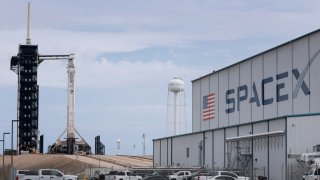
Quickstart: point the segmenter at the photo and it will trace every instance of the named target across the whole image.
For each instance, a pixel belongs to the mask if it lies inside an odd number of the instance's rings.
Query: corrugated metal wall
[[[209,87],[210,83],[209,76],[206,77],[201,80],[201,94],[200,98],[209,94]],[[209,129],[210,127],[210,123],[209,125],[210,121],[209,120],[205,120],[198,124],[200,124],[200,129],[205,130]],[[203,108],[203,103],[201,103],[201,107],[199,108],[201,112],[201,116],[202,115],[202,111],[201,111]],[[201,100],[200,102],[202,102]]]
[[[260,169],[262,170],[255,173],[257,174],[258,172],[258,175],[263,176],[268,176],[268,155],[269,157],[268,150],[268,146],[267,139],[257,139],[253,140],[253,167]],[[256,134],[268,132],[268,122],[261,122],[253,124],[253,134]]]
[[[268,147],[269,151],[269,176],[268,176],[270,180],[273,179],[285,179],[285,167],[286,161],[285,140],[285,136],[281,136],[283,137],[277,137],[279,138],[273,137],[269,138],[269,143]],[[269,124],[269,130],[270,132],[277,131],[281,131],[285,130],[285,119],[281,119],[279,120],[270,121]]]
[[[168,160],[168,139],[163,139],[165,140],[161,140],[161,157],[164,157],[162,158],[161,159],[161,166],[165,166],[169,165]]]
[[[153,141],[153,162],[154,166],[161,166],[161,162],[160,164],[161,158],[161,154],[160,141],[162,140],[157,140],[159,141]]]
[[[252,78],[251,63],[252,63],[251,59],[240,64],[240,74],[239,78],[240,80],[240,84],[251,84]],[[243,101],[240,101],[239,104],[240,120],[240,124],[245,123],[251,122],[251,104]],[[252,92],[251,88],[248,88],[248,94],[246,94],[250,97],[252,97]],[[241,94],[242,96],[244,95],[242,94]],[[241,77],[243,78],[240,78]]]
[[[320,86],[314,84],[319,84],[320,70],[319,72],[320,63],[319,58],[314,60],[311,67],[310,68],[310,72],[309,70],[310,76],[310,112],[314,113],[315,112],[319,112],[320,103],[319,98],[319,93],[316,92],[320,92]],[[309,39],[309,46],[310,44],[309,50],[310,54],[310,58],[319,50],[320,44],[320,33],[316,33],[316,34],[311,35]]]
[[[201,121],[194,121],[194,119],[199,119],[202,114],[201,109],[201,92],[200,94],[201,88],[200,90],[201,85],[200,82],[202,81],[198,81],[193,83],[195,84],[192,86],[192,119],[192,130],[193,132],[197,131],[201,129],[200,125]]]
[[[168,148],[167,152],[168,150],[168,155],[167,159],[168,163],[168,166],[171,166],[172,158],[171,154],[172,156],[171,150],[172,152],[172,138],[167,138],[168,142]]]
[[[205,149],[204,153],[205,151],[204,162],[204,166],[208,168],[213,168],[212,163],[213,165],[213,132],[211,131],[207,132],[205,132]]]
[[[320,116],[304,116],[300,117],[292,117],[288,118],[287,123],[287,131],[288,137],[287,142],[288,146],[287,148],[288,154],[300,154],[310,152],[314,151],[313,150],[313,146],[320,144],[320,140],[319,136],[320,132]]]
[[[227,157],[226,155],[227,151],[226,138],[236,137],[253,134],[278,131],[285,131],[285,119],[279,119],[261,122],[256,122],[256,123],[225,128],[196,133],[180,136],[166,138],[154,141],[155,163],[159,165],[159,158],[161,153],[161,166],[171,165],[171,150],[172,152],[172,165],[176,167],[178,163],[182,167],[203,166],[209,168],[224,168],[227,164]],[[284,136],[280,138],[278,136],[277,139],[273,137],[268,139],[253,141],[253,147],[252,145],[253,154],[252,159],[254,168],[264,169],[263,175],[273,174],[278,177],[282,174],[281,167],[284,162],[285,163],[285,140]],[[248,146],[248,142],[244,142],[242,145],[240,141],[239,146]],[[186,154],[187,148],[189,148],[189,158]],[[204,151],[200,150],[201,145]],[[172,140],[172,149],[171,146],[171,138]],[[161,148],[159,146],[161,140]],[[166,164],[167,160],[169,164]]]
[[[214,149],[213,153],[214,167],[224,167],[225,159],[224,153],[225,151],[225,133],[224,129],[220,129],[222,130],[218,130],[214,131]]]
[[[172,147],[172,165],[175,166],[187,167],[200,166],[200,162],[201,164],[203,160],[203,155],[200,150],[199,146],[200,144],[203,140],[203,133],[197,133],[197,134],[182,136],[178,136],[173,138],[172,141],[173,146]],[[187,159],[187,148],[189,148],[189,156]],[[200,159],[201,156],[201,161]]]
[[[320,77],[320,58],[318,53],[320,49],[320,31],[314,33],[266,52],[217,72],[193,81],[193,106],[192,110],[193,116],[193,132],[223,127],[250,122],[260,121],[266,119],[279,117],[284,115],[314,113],[320,112],[320,101],[316,98],[320,93],[320,85],[317,81],[317,77]],[[203,101],[203,97],[210,93],[215,93],[216,97],[215,106],[215,118],[208,121],[202,120]],[[229,103],[226,102],[229,98]]]

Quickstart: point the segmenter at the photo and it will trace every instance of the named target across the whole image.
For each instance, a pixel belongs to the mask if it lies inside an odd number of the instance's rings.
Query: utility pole
[[[143,140],[142,144],[143,146],[143,156],[145,156],[145,148],[146,150],[145,143],[145,134],[144,133],[142,134]]]

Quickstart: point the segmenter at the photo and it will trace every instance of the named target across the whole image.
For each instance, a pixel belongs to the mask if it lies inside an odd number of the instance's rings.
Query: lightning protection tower
[[[169,81],[168,86],[167,105],[167,109],[166,130],[166,135],[175,135],[180,134],[186,132],[187,127],[186,118],[186,108],[185,87],[184,81],[179,77],[173,77],[173,79]]]

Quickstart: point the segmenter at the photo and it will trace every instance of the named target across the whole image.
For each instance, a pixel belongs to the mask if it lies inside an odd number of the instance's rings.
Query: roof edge
[[[287,44],[289,44],[293,42],[306,37],[318,32],[320,32],[320,29],[317,29],[317,30],[310,32],[304,35],[298,37],[286,42],[269,49],[266,50],[254,55],[242,60],[227,66],[218,70],[216,70],[208,74],[202,76],[190,81],[193,82],[199,80],[206,77],[219,72],[226,69],[238,64],[242,63],[243,62],[254,58],[255,57],[259,56],[263,54],[278,48]]]
[[[196,132],[187,133],[185,134],[181,134],[173,136],[164,137],[155,139],[152,140],[154,141],[161,140],[171,138],[190,135],[201,133],[209,132],[211,131],[223,129],[246,125],[254,123],[258,123],[263,122],[270,121],[278,119],[291,118],[295,117],[310,116],[319,116],[320,114],[320,112],[318,112],[316,113],[298,114],[287,115],[271,118],[260,120],[252,122],[245,123],[234,125],[224,127],[220,127],[211,129],[204,130]]]

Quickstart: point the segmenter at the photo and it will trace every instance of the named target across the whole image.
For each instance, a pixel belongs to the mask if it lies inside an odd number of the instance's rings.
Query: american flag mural
[[[204,120],[210,120],[215,118],[215,94],[213,93],[211,93],[205,96],[203,96],[203,101],[202,118]]]

